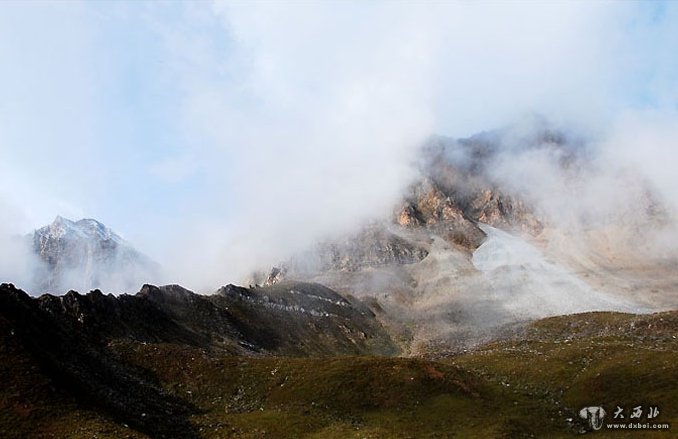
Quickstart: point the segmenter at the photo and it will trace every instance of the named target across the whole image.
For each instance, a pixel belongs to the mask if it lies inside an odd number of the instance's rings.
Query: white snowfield
[[[472,262],[476,269],[482,272],[490,289],[487,299],[501,307],[509,314],[518,319],[527,319],[590,311],[645,312],[649,311],[622,298],[613,296],[592,287],[570,270],[547,257],[543,252],[523,239],[485,224],[478,224],[487,235],[487,240],[473,253]]]

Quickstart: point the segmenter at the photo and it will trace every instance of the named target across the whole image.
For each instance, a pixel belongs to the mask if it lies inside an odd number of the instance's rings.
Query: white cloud
[[[166,28],[168,47],[183,61],[178,67],[186,87],[185,128],[205,141],[199,153],[210,157],[206,172],[216,175],[216,186],[230,189],[212,192],[208,198],[216,209],[224,208],[231,214],[220,222],[212,218],[205,227],[197,227],[190,240],[206,259],[195,265],[212,268],[193,273],[196,282],[214,283],[243,275],[254,266],[264,266],[324,235],[344,232],[367,218],[386,214],[412,176],[411,159],[422,140],[435,131],[460,136],[505,124],[527,113],[542,113],[558,123],[572,124],[597,134],[607,133],[618,115],[649,91],[639,83],[647,72],[642,63],[656,61],[672,44],[657,39],[671,29],[672,18],[652,22],[652,11],[635,4],[562,2],[549,4],[344,2],[336,3],[216,2],[214,9],[230,39],[227,53],[214,50],[219,45],[198,30],[192,38]],[[544,188],[551,177],[545,165],[543,175],[532,174],[534,187]],[[604,189],[609,182],[600,180],[595,186]],[[668,74],[657,71],[655,77],[668,78]]]
[[[669,145],[675,123],[671,112],[637,117],[637,128],[625,115],[639,105],[670,107],[677,101],[676,9],[673,4],[652,5],[612,2],[487,3],[469,2],[220,2],[81,7],[51,7],[65,16],[58,20],[36,10],[37,22],[23,17],[5,33],[22,37],[25,20],[32,24],[28,33],[40,36],[23,49],[0,43],[16,75],[1,82],[9,91],[23,72],[57,71],[55,86],[34,79],[18,82],[22,93],[37,83],[43,87],[20,105],[0,108],[16,128],[0,134],[0,156],[22,176],[22,204],[52,206],[48,200],[59,199],[90,212],[107,212],[120,222],[108,225],[143,239],[141,246],[166,259],[175,280],[197,288],[236,280],[254,266],[267,265],[321,236],[348,230],[370,217],[386,214],[414,174],[410,165],[419,143],[433,133],[461,136],[502,125],[526,113],[541,112],[557,122],[575,123],[600,135],[610,133],[631,161],[643,161],[644,173],[656,175],[657,185],[667,188],[674,183],[665,164],[643,160],[632,133],[644,133],[638,141]],[[134,110],[139,100],[149,109],[172,108],[169,114],[121,124],[106,117]],[[128,94],[108,96],[100,81],[101,66],[129,65],[136,68],[115,70],[106,79]],[[116,42],[106,26],[139,39],[137,45],[109,50]],[[674,155],[673,146],[657,146],[656,156]],[[124,103],[114,112],[102,111],[118,98]],[[534,175],[535,185],[546,185],[549,175]],[[130,131],[117,143],[120,125]],[[153,76],[137,78],[152,64]],[[149,183],[138,173],[149,173],[156,178]],[[63,188],[50,187],[50,181],[65,182]],[[26,156],[42,158],[33,164]]]

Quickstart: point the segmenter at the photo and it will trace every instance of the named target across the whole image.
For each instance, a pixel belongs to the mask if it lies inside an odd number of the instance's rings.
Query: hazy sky
[[[257,260],[266,263],[322,235],[351,227],[359,220],[388,211],[411,176],[410,162],[416,147],[431,133],[462,136],[508,123],[526,114],[535,113],[603,135],[637,125],[641,133],[651,119],[650,137],[676,133],[678,105],[678,3],[632,2],[232,2],[4,2],[0,3],[0,197],[3,216],[2,232],[25,232],[49,222],[58,214],[74,219],[94,216],[159,261],[177,269],[177,281],[226,282]],[[675,151],[674,143],[659,147],[659,163],[667,150]],[[634,161],[638,143],[622,149]],[[665,185],[676,182],[664,163]]]

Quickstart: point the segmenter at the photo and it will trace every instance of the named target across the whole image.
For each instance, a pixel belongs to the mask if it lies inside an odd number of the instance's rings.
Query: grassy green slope
[[[605,313],[591,313],[540,320],[508,338],[461,355],[436,360],[412,358],[370,357],[298,358],[276,357],[226,357],[187,345],[142,343],[125,340],[114,340],[107,349],[120,363],[144,370],[162,386],[162,391],[196,408],[188,418],[199,438],[448,438],[574,437],[578,434],[577,412],[582,406],[601,405],[610,413],[615,406],[658,405],[662,411],[656,421],[673,423],[671,432],[603,431],[592,433],[596,437],[672,437],[678,424],[678,312],[645,316]],[[4,342],[1,366],[2,377],[11,377],[11,384],[0,387],[0,437],[147,437],[124,424],[137,425],[134,419],[113,419],[92,409],[88,402],[77,399],[45,377],[19,347]]]
[[[486,345],[474,352],[451,359],[450,363],[484,377],[489,381],[503,383],[524,394],[556,403],[576,420],[576,411],[587,406],[603,406],[608,412],[607,421],[613,422],[612,413],[617,406],[625,407],[627,421],[632,407],[655,405],[661,407],[656,422],[673,424],[672,434],[678,429],[678,325],[678,311],[647,316],[638,316],[616,313],[590,313],[550,318],[536,322],[510,339]],[[595,431],[596,437],[670,437],[671,433],[663,431]]]
[[[549,419],[555,416],[555,407],[537,405],[525,395],[514,395],[510,390],[451,364],[421,359],[373,357],[343,357],[320,359],[213,357],[195,350],[170,346],[133,345],[120,343],[114,349],[131,362],[152,367],[168,390],[188,399],[203,412],[191,418],[205,437],[264,437],[355,438],[486,437],[511,437],[517,423],[536,410]],[[556,421],[531,425],[521,425],[519,429],[536,434],[557,430]],[[178,369],[173,362],[186,366]]]

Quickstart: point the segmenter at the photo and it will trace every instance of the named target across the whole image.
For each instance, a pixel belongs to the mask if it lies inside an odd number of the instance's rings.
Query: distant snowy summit
[[[115,243],[116,245],[125,244],[122,238],[103,224],[94,219],[82,219],[75,222],[58,215],[52,223],[35,231],[34,236],[39,244],[43,244],[51,242],[58,241],[62,238],[66,240],[81,239]]]
[[[72,290],[86,291],[97,288],[105,291],[120,292],[136,291],[141,284],[149,282],[158,277],[159,266],[140,252],[109,228],[95,219],[82,219],[74,222],[58,215],[52,223],[36,230],[32,235],[32,249],[40,261],[35,268],[33,289],[35,293],[49,292],[59,294]]]

